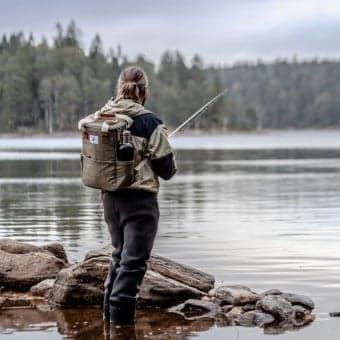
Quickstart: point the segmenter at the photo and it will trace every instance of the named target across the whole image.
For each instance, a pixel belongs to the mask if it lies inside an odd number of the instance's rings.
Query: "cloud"
[[[189,60],[194,53],[199,53],[207,63],[229,63],[241,59],[272,59],[276,57],[290,57],[295,54],[304,57],[328,57],[337,58],[340,54],[340,47],[338,34],[340,26],[340,2],[329,0],[240,0],[236,1],[220,0],[209,1],[203,0],[169,0],[119,1],[99,0],[95,2],[88,0],[80,0],[51,2],[43,0],[28,1],[22,0],[5,0],[1,2],[0,24],[0,32],[7,33],[20,30],[50,37],[55,34],[55,24],[58,20],[65,25],[73,18],[83,31],[84,45],[88,47],[95,33],[100,33],[106,49],[122,44],[124,52],[132,57],[141,52],[154,61],[158,60],[162,52],[167,49],[180,49]]]

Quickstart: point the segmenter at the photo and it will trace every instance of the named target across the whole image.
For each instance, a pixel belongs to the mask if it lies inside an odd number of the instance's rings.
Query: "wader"
[[[104,298],[104,319],[120,324],[133,324],[134,322],[137,295],[147,267],[147,261],[150,256],[157,230],[159,217],[159,211],[157,198],[157,194],[141,190],[129,190],[109,191],[102,191],[102,197],[104,209],[104,217],[108,227],[114,249],[112,253],[112,258],[106,280],[104,284],[105,291]]]

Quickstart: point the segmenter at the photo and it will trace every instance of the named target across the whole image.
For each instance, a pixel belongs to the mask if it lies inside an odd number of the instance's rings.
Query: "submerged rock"
[[[254,326],[262,327],[265,325],[273,323],[275,319],[272,315],[264,312],[258,311],[249,311],[237,317],[235,321],[238,325],[243,326],[249,327]]]
[[[66,266],[65,262],[48,253],[39,252],[18,254],[10,253],[0,250],[0,282],[6,289],[19,290],[27,290],[32,286],[46,279],[55,278],[58,272]]]

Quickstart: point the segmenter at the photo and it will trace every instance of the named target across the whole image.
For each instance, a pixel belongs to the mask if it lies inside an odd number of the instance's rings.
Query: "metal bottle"
[[[117,160],[120,161],[132,161],[134,157],[134,148],[131,142],[131,132],[128,130],[124,130],[123,133],[123,139],[121,144],[119,145],[117,153]]]

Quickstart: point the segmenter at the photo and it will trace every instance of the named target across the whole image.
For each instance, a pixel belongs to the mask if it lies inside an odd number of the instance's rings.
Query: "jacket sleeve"
[[[148,152],[151,163],[152,168],[156,175],[160,177],[165,180],[170,179],[177,172],[177,167],[174,152],[168,140],[166,127],[162,123],[154,129],[149,139],[147,152]]]

